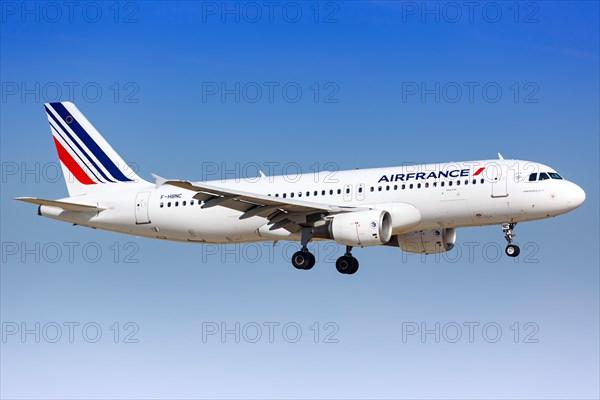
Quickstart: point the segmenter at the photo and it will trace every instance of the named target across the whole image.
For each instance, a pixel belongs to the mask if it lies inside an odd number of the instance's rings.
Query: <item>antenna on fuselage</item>
[[[498,153],[498,157],[500,160],[504,160],[504,157],[500,154],[502,153]]]

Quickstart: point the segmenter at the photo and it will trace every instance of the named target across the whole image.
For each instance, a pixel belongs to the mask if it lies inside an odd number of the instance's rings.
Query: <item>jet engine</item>
[[[313,233],[314,237],[335,240],[337,243],[349,246],[360,246],[362,247],[386,244],[392,238],[392,219],[390,213],[384,210],[369,210],[365,211],[349,212],[335,215],[326,220],[324,224],[313,229]]]
[[[449,251],[454,247],[456,240],[456,232],[455,228],[442,228],[438,229],[417,231],[394,236],[388,245],[396,245],[406,252],[416,253],[431,254],[440,253]]]

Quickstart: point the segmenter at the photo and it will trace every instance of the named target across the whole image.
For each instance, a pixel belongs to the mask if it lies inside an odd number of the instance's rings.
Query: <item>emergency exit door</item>
[[[145,224],[150,223],[148,207],[150,192],[141,192],[137,194],[135,204],[135,214],[136,224]]]

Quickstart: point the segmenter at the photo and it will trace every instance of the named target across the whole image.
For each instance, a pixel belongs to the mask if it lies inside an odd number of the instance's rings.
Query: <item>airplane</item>
[[[154,182],[143,180],[130,168],[72,102],[54,102],[44,104],[69,196],[57,200],[23,197],[15,199],[38,205],[38,215],[78,225],[144,237],[182,242],[223,244],[286,240],[299,242],[300,247],[290,261],[299,270],[310,270],[317,261],[306,245],[311,241],[332,240],[346,247],[346,252],[336,260],[336,269],[343,274],[355,274],[360,264],[352,254],[353,248],[381,245],[399,247],[402,251],[431,254],[449,251],[455,246],[457,228],[501,224],[507,245],[504,253],[512,258],[518,256],[521,250],[513,241],[516,223],[553,217],[572,211],[585,201],[585,190],[560,176],[553,168],[536,162],[504,159],[500,154],[498,159],[413,165],[308,174],[292,180],[285,176],[265,176],[262,172],[256,180],[238,179],[193,182],[188,180],[168,179],[152,174]]]

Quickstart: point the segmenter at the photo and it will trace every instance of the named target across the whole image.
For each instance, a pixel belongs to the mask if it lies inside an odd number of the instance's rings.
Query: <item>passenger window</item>
[[[413,184],[410,184],[409,187],[411,189],[413,189]]]
[[[458,180],[456,183],[457,186],[459,186],[461,182]]]
[[[374,191],[374,187],[370,187],[370,191],[373,192]]]
[[[164,203],[162,201],[160,204],[160,208],[163,208],[164,207]]]
[[[191,206],[195,205],[194,204],[194,200],[191,200],[190,203]]]
[[[168,202],[167,205],[167,207],[171,207],[171,202]]]
[[[445,185],[445,182],[441,182],[440,185],[442,187],[446,186]]]
[[[480,182],[482,185],[485,181],[484,178],[481,178]]]
[[[175,203],[175,207],[176,207],[180,204],[179,203],[177,200]]]
[[[477,180],[475,179],[473,179],[472,183],[475,184],[477,183]]]
[[[346,188],[346,194],[350,194],[350,188],[348,188],[350,187]]]
[[[322,190],[322,195],[325,195],[326,193],[326,191],[324,190]]]
[[[530,174],[528,181],[529,180],[531,182],[537,181],[537,173],[534,173]]]
[[[417,186],[417,188],[421,188],[421,183],[418,183]]]
[[[285,193],[283,193],[282,197],[285,198],[286,198],[287,194]]]
[[[448,186],[452,186],[453,184],[452,180],[451,182],[450,180],[448,183]]]
[[[429,184],[427,181],[425,184],[425,188],[429,188]]]
[[[550,179],[547,173],[546,173],[543,172],[539,174],[539,180],[541,181],[545,180]]]
[[[314,196],[317,196],[318,195],[318,191],[316,189],[314,192]]]
[[[406,189],[406,185],[404,184],[402,184],[402,190],[405,190]]]
[[[332,190],[330,190],[329,193],[331,195],[333,195],[334,191]]]
[[[306,194],[307,197],[311,196],[310,195],[310,191],[307,191]]]
[[[378,188],[378,192],[379,190],[381,193],[382,189],[382,186],[379,186]]]
[[[292,198],[294,197],[294,193],[292,191],[290,194],[291,199]]]
[[[362,193],[363,192],[363,188],[361,187],[359,187],[358,190],[359,193]]]
[[[337,189],[337,193],[338,195],[341,194],[341,189]]]
[[[394,190],[397,190],[398,189],[398,185],[394,185]]]
[[[433,182],[433,187],[437,187],[437,182]]]
[[[182,203],[183,206],[186,206],[187,202],[184,200]]]
[[[464,182],[465,185],[468,185],[469,182],[467,178]]]
[[[389,191],[390,190],[390,186],[388,184],[386,187],[386,191]]]

